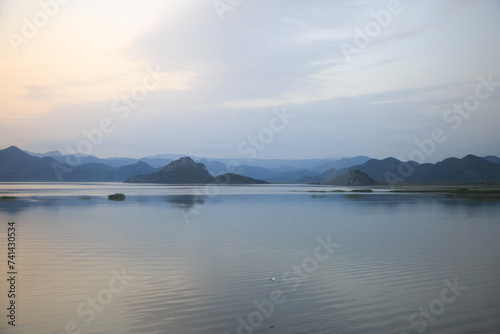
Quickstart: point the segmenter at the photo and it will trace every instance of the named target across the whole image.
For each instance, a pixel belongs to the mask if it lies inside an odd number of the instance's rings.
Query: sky
[[[500,2],[493,0],[346,1],[334,0],[141,0],[0,0],[0,149],[14,145],[34,153],[58,150],[62,153],[91,154],[100,157],[142,157],[165,153],[217,158],[283,158],[287,159],[338,158],[365,155],[375,158],[393,157],[422,162],[435,162],[451,156],[462,157],[468,154],[500,156],[500,42]]]

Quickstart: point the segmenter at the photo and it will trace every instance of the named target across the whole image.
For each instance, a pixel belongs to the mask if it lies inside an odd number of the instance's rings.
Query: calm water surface
[[[0,269],[3,277],[7,277],[7,223],[15,220],[17,230],[16,253],[16,327],[7,324],[8,288],[5,278],[0,285],[1,320],[0,333],[307,333],[500,333],[500,203],[449,198],[442,195],[392,194],[382,190],[367,194],[332,193],[312,193],[308,190],[330,190],[335,188],[308,186],[242,186],[216,187],[133,185],[114,183],[0,183],[0,195],[17,196],[16,200],[0,201]],[[126,193],[127,197],[123,202],[108,201],[107,195],[116,192]]]

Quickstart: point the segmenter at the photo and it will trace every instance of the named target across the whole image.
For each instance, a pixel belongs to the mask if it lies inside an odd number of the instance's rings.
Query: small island
[[[112,194],[108,195],[108,200],[120,201],[124,201],[126,197],[124,194],[120,193],[114,193],[116,194]]]

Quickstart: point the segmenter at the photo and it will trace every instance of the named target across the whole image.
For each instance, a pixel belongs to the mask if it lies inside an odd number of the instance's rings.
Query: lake
[[[397,194],[380,189],[370,193],[329,192],[344,188],[306,185],[218,186],[186,186],[107,183],[0,183],[0,195],[16,196],[17,200],[0,200],[0,252],[2,277],[9,278],[7,243],[8,222],[15,222],[15,283],[2,278],[0,297],[1,312],[0,333],[219,333],[468,333],[499,333],[500,326],[500,202],[475,201],[436,194]],[[12,282],[15,289],[15,327],[8,324],[9,291]],[[108,201],[107,194],[125,193],[125,201]]]

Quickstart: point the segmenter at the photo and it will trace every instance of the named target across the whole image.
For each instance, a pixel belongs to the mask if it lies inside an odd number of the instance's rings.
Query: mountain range
[[[217,175],[225,172],[228,164],[248,165],[254,167],[259,167],[278,172],[286,171],[309,170],[320,173],[330,168],[343,168],[368,161],[371,158],[363,156],[334,160],[336,159],[246,159],[242,158],[230,159],[215,159],[190,156],[194,161],[204,163],[211,174]],[[144,157],[139,159],[126,157],[114,157],[103,159],[90,155],[85,156],[67,155],[63,155],[58,151],[52,151],[44,153],[23,152],[36,157],[50,157],[64,164],[72,165],[78,162],[78,164],[95,163],[101,163],[113,167],[120,167],[141,161],[146,163],[155,168],[163,167],[173,161],[186,156],[182,154],[161,154]]]
[[[414,161],[403,162],[391,157],[382,160],[372,159],[363,164],[341,169],[331,168],[320,174],[310,177],[304,177],[297,181],[299,183],[307,183],[326,184],[337,177],[350,171],[357,170],[365,173],[371,178],[380,183],[469,183],[496,182],[500,182],[500,164],[491,161],[495,159],[486,159],[472,155],[468,155],[461,159],[455,158],[449,158],[434,164],[429,163],[421,164]]]
[[[159,170],[144,162],[139,161],[129,165],[118,167],[114,167],[100,163],[83,163],[77,166],[73,166],[60,162],[52,157],[47,156],[43,157],[32,156],[14,146],[10,147],[0,151],[0,182],[24,182],[28,181],[43,182],[55,182],[59,181],[72,182],[121,182],[133,175],[151,173]]]
[[[29,181],[52,182],[60,181],[71,182],[135,182],[140,177],[148,182],[158,179],[165,183],[186,183],[186,179],[177,174],[178,180],[170,172],[171,179],[165,179],[168,166],[174,161],[178,165],[187,166],[183,172],[187,176],[193,178],[191,183],[221,182],[229,177],[234,182],[246,183],[261,180],[273,183],[300,183],[331,184],[334,179],[338,182],[359,178],[361,174],[353,174],[338,178],[351,171],[359,170],[378,183],[404,182],[409,183],[454,183],[500,182],[500,158],[493,156],[479,157],[470,154],[461,159],[449,158],[434,164],[430,163],[403,162],[391,157],[380,160],[362,156],[337,160],[329,159],[306,159],[302,160],[272,159],[215,159],[194,157],[189,158],[178,155],[158,155],[139,159],[131,158],[114,158],[102,159],[92,156],[80,157],[81,161],[77,166],[67,163],[76,160],[69,156],[65,156],[56,151],[48,152],[44,154],[28,153],[14,146],[0,150],[0,182],[18,182]],[[200,173],[202,164],[204,172]]]

